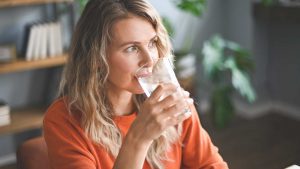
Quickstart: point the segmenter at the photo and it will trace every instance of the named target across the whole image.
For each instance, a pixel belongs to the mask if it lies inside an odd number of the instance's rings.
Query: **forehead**
[[[155,36],[156,32],[152,24],[147,20],[138,16],[130,15],[129,17],[121,19],[115,22],[112,27],[112,42],[115,43],[120,43],[130,41],[134,41],[141,42],[149,40]]]

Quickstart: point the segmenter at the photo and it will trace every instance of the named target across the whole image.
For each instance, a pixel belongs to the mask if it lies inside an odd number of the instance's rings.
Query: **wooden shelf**
[[[32,61],[27,61],[23,59],[19,59],[15,61],[8,63],[0,63],[0,74],[21,71],[34,69],[51,67],[63,65],[66,63],[67,55],[65,54],[63,55],[57,56],[50,58],[40,60]]]
[[[0,135],[6,134],[10,134],[24,131],[32,129],[36,129],[42,127],[44,114],[46,110],[45,108],[35,108],[30,109],[16,111],[13,111],[10,113],[11,117],[11,124],[5,126],[1,126],[0,129]]]
[[[75,0],[0,0],[0,8],[3,7],[9,7],[25,5],[36,5],[40,4],[55,3],[69,2],[73,2]]]

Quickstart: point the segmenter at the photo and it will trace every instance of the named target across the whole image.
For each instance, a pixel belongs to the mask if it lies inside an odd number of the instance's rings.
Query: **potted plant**
[[[193,95],[195,92],[195,80],[194,76],[196,73],[196,64],[195,66],[196,59],[196,55],[192,53],[191,54],[192,42],[193,40],[191,36],[186,36],[188,37],[185,37],[183,46],[181,46],[181,48],[174,51],[175,58],[174,62],[175,66],[175,71],[179,81],[182,87]],[[188,13],[196,17],[201,17],[204,12],[206,8],[206,4],[207,4],[206,0],[174,0],[173,3],[177,8],[178,9],[186,13]],[[171,23],[168,18],[164,17],[163,18],[163,22],[168,32],[171,37],[174,37],[175,33],[176,33]]]
[[[249,53],[245,49],[241,48],[238,44],[224,39],[220,36],[216,35],[209,40],[205,42],[202,52],[203,57],[202,62],[205,74],[208,78],[212,84],[212,92],[210,101],[210,106],[214,124],[219,128],[226,126],[232,117],[234,113],[234,107],[232,101],[232,95],[235,90],[242,96],[246,98],[249,102],[253,102],[255,100],[256,96],[250,82],[249,72],[253,69],[254,63],[251,59]]]

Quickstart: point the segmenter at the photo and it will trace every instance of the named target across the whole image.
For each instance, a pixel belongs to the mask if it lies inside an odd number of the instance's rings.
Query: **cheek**
[[[119,74],[131,74],[135,71],[133,69],[134,65],[129,63],[125,61],[121,62],[120,61],[113,63],[113,69],[115,70],[112,70]]]
[[[112,78],[118,81],[120,80],[124,81],[124,82],[129,80],[133,78],[131,77],[135,75],[134,74],[137,68],[136,69],[137,65],[136,62],[133,60],[128,59],[130,58],[118,57],[118,59],[112,58],[109,63],[110,65],[110,76],[113,76],[110,78]]]
[[[133,71],[132,68],[134,66],[128,63],[124,62],[120,64],[119,63],[119,68],[121,72],[127,73],[131,73]]]

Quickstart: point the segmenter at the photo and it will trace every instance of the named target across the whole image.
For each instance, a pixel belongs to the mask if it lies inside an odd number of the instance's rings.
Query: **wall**
[[[268,69],[269,77],[269,83],[267,84],[272,98],[277,101],[288,103],[292,105],[299,106],[300,104],[300,97],[299,99],[300,91],[300,30],[300,23],[294,22],[280,22],[271,22],[269,28],[269,46],[270,48],[269,53],[270,57],[270,61]]]

